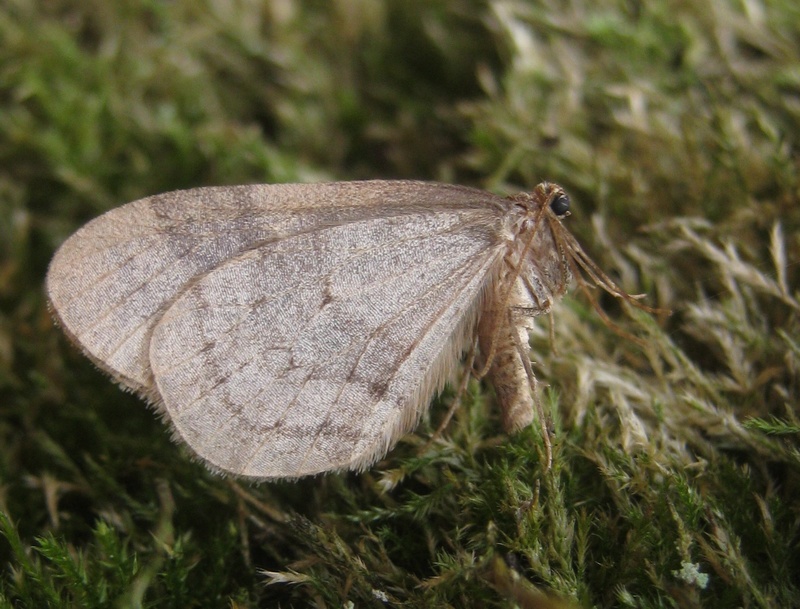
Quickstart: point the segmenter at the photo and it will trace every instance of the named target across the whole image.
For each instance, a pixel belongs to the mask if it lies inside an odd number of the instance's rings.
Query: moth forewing
[[[415,210],[484,212],[490,221],[500,198],[475,189],[431,183],[374,181],[313,184],[293,184],[208,187],[155,195],[118,207],[89,222],[63,243],[52,259],[45,282],[50,305],[59,324],[84,353],[116,380],[146,397],[154,389],[149,360],[149,340],[153,329],[169,305],[193,280],[241,253],[270,241],[327,226],[334,226],[375,217],[393,217]]]
[[[70,339],[114,379],[159,405],[179,438],[212,469],[254,479],[291,478],[333,470],[364,469],[383,456],[410,429],[456,367],[462,352],[477,341],[490,380],[495,386],[506,429],[519,429],[534,420],[535,382],[527,352],[527,329],[533,316],[546,312],[566,289],[570,270],[581,267],[603,288],[619,289],[582,253],[560,223],[569,203],[560,187],[543,183],[531,194],[505,199],[474,189],[432,183],[377,181],[300,185],[265,185],[195,189],[150,197],[113,210],[86,225],[64,243],[52,260],[46,282],[51,308]]]
[[[381,457],[418,419],[421,400],[429,401],[460,344],[461,323],[476,303],[497,248],[495,234],[483,224],[464,220],[461,214],[441,214],[433,221],[422,214],[362,221],[301,234],[259,247],[223,264],[187,289],[170,307],[152,333],[150,358],[158,389],[176,429],[198,455],[221,469],[252,478],[297,477],[335,469],[362,469]],[[263,279],[250,285],[237,285],[241,273]],[[370,234],[369,247],[361,239]]]

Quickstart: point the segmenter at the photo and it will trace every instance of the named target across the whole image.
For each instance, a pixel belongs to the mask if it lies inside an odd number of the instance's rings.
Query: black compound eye
[[[552,201],[550,205],[552,211],[559,217],[565,215],[569,210],[570,204],[570,200],[568,195],[561,193],[556,196]]]

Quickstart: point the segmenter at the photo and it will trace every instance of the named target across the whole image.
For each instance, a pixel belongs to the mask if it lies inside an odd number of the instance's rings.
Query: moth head
[[[524,206],[534,213],[540,213],[547,209],[551,211],[553,215],[560,219],[570,215],[571,200],[569,196],[562,187],[556,184],[548,182],[541,182],[531,193],[527,194],[517,195],[516,199],[520,201],[525,201]]]
[[[546,193],[546,204],[557,217],[562,218],[570,215],[570,198],[563,189],[559,186],[552,184],[544,183],[548,189]]]
[[[621,299],[635,307],[651,313],[669,313],[666,311],[650,307],[642,303],[643,294],[629,294],[620,287],[589,257],[572,234],[559,221],[569,215],[570,199],[562,187],[552,183],[544,182],[536,187],[532,197],[539,209],[548,209],[552,212],[550,225],[557,248],[569,270],[568,275],[575,279],[578,287],[587,297],[604,322],[615,332],[638,343],[642,342],[618,327],[603,311],[590,288],[599,287],[613,296]]]
[[[514,195],[508,198],[513,202],[513,237],[506,260],[510,270],[505,288],[509,293],[502,299],[527,316],[534,316],[549,312],[555,301],[564,295],[571,281],[573,264],[561,234],[566,231],[561,222],[569,213],[570,199],[562,187],[552,183],[542,182],[531,192]]]
[[[521,213],[517,238],[519,259],[524,262],[515,269],[514,278],[522,282],[529,304],[524,307],[530,314],[537,315],[548,312],[554,301],[564,295],[570,282],[574,280],[578,288],[587,298],[606,324],[615,332],[638,343],[642,342],[618,327],[601,308],[596,295],[592,288],[597,287],[635,307],[651,313],[665,313],[665,311],[647,306],[639,300],[645,295],[627,293],[610,278],[588,255],[562,222],[570,213],[570,198],[561,186],[548,182],[541,182],[531,193],[524,193],[510,197]]]

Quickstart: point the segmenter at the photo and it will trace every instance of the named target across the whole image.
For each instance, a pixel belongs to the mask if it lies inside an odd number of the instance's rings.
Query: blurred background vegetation
[[[800,607],[799,234],[800,4],[793,0],[335,0],[300,2],[289,0],[6,0],[0,8],[0,555],[0,607],[388,607]],[[54,249],[83,222],[124,202],[171,189],[214,184],[380,178],[428,179],[479,186],[503,194],[529,189],[544,178],[562,184],[573,196],[572,230],[597,262],[630,291],[674,312],[670,317],[626,314],[613,299],[601,299],[614,320],[645,341],[644,348],[615,335],[580,296],[566,298],[555,312],[556,351],[551,348],[547,323],[532,337],[533,359],[554,419],[554,468],[543,477],[535,429],[507,438],[501,431],[490,388],[475,382],[443,438],[425,447],[453,396],[446,392],[419,428],[368,473],[253,486],[212,475],[171,442],[166,427],[137,398],[121,392],[70,346],[48,315],[41,282]]]

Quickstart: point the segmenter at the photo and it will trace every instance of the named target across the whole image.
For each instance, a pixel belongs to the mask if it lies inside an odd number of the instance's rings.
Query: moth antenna
[[[579,288],[586,296],[594,309],[608,328],[612,330],[617,335],[633,342],[642,348],[646,348],[646,343],[642,340],[623,329],[619,325],[612,321],[600,305],[595,296],[590,290],[591,286],[587,284],[574,260],[570,258],[569,262],[577,281]],[[613,292],[609,292],[616,296]],[[639,304],[638,301],[633,301]]]
[[[589,275],[593,282],[615,297],[621,298],[636,307],[649,313],[669,313],[668,310],[648,306],[639,301],[647,295],[643,294],[632,295],[626,292],[620,287],[588,256],[574,237],[567,231],[558,231],[558,237],[564,240],[565,244],[574,255],[569,261],[574,261]],[[584,293],[588,293],[585,282],[581,285]],[[598,310],[604,320],[609,318]],[[578,271],[577,267],[573,266],[573,272]],[[575,272],[577,281],[580,274]]]

